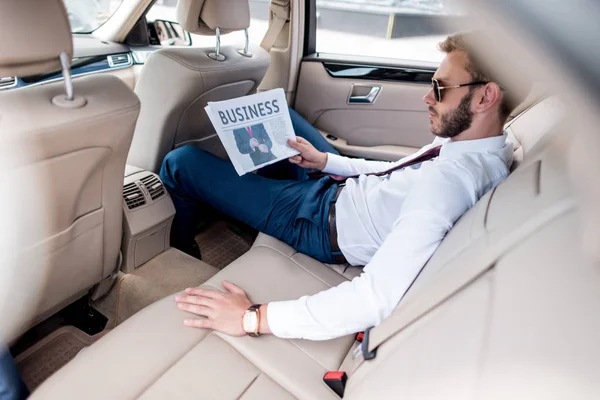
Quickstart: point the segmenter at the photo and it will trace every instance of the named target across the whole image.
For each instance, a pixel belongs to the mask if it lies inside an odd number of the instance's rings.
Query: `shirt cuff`
[[[299,338],[303,336],[301,332],[294,332],[295,322],[297,315],[297,307],[302,300],[302,298],[298,300],[269,302],[267,308],[267,320],[270,331],[274,335],[281,338]]]
[[[349,160],[345,157],[331,153],[327,153],[327,163],[325,167],[322,172],[330,174],[345,176],[347,175],[347,169]]]

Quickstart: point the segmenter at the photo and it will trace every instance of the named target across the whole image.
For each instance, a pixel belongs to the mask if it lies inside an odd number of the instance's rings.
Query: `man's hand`
[[[268,147],[264,144],[260,144],[258,147],[260,151],[264,153],[268,153],[269,151]]]
[[[254,148],[252,149],[259,147],[259,143],[257,139],[255,138],[251,138],[249,142],[251,148]]]
[[[244,291],[236,285],[227,281],[222,281],[222,286],[228,291],[224,293],[216,290],[212,290],[195,288],[189,288],[185,290],[185,295],[176,296],[175,300],[179,309],[195,314],[207,317],[198,319],[187,319],[183,321],[185,325],[193,327],[216,330],[232,336],[243,336],[246,334],[242,325],[242,319],[245,312],[252,304]]]
[[[313,145],[303,138],[298,136],[295,141],[291,139],[287,140],[289,145],[300,152],[300,154],[289,158],[290,162],[298,165],[304,168],[314,168],[319,170],[323,170],[327,163],[327,154],[316,149]]]

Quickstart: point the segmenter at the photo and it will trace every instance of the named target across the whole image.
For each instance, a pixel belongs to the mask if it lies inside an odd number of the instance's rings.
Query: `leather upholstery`
[[[177,6],[177,19],[182,27],[191,33],[203,35],[215,35],[215,31],[218,26],[222,35],[235,31],[247,29],[250,25],[250,13],[248,0],[179,0]]]
[[[557,97],[549,97],[541,100],[528,110],[527,114],[523,114],[512,119],[505,125],[505,131],[512,142],[515,150],[513,164],[511,170],[515,170],[523,160],[524,154],[536,145],[543,135],[565,118],[565,106],[561,100]]]
[[[36,274],[43,277],[44,286],[38,291],[37,320],[42,319],[82,295],[94,285],[110,275],[118,265],[122,228],[122,185],[126,159],[139,109],[139,101],[133,92],[118,78],[111,76],[86,76],[74,79],[75,100],[71,103],[64,100],[65,90],[62,81],[0,92],[0,133],[2,151],[10,153],[21,146],[28,148],[28,157],[13,171],[16,176],[43,176],[46,180],[40,191],[49,207],[42,220],[27,210],[18,210],[23,230],[27,232],[25,239],[27,251],[19,255],[21,262],[17,274]],[[71,51],[71,36],[66,13],[61,0],[25,1],[8,0],[0,3],[0,43],[4,48],[12,36],[15,51],[8,55],[1,49],[2,69],[9,65],[12,72],[21,75],[54,71],[60,51]],[[27,259],[33,254],[42,261],[43,267],[36,271],[29,271]],[[28,327],[22,324],[21,333]]]
[[[38,315],[42,316],[54,310],[111,274],[117,265],[121,242],[122,222],[122,185],[126,159],[139,109],[139,100],[120,79],[110,76],[88,76],[74,79],[75,93],[87,100],[87,105],[78,109],[60,108],[52,103],[51,99],[64,93],[63,83],[59,82],[0,93],[0,130],[5,140],[27,141],[33,150],[27,168],[49,177],[53,183],[43,195],[56,199],[43,230],[36,228],[42,224],[25,216],[22,223],[29,227],[29,243],[33,249],[44,249],[43,256],[47,262],[48,274],[46,286],[38,308]],[[37,118],[30,118],[33,111]]]
[[[194,397],[228,399],[238,399],[246,386],[264,398],[266,390],[274,389],[278,396],[268,398],[297,398],[306,395],[313,399],[335,399],[334,394],[322,385],[321,377],[329,369],[335,368],[341,363],[353,341],[352,336],[325,342],[314,342],[302,340],[280,340],[274,337],[262,337],[259,341],[249,337],[233,338],[203,330],[187,328],[181,323],[187,314],[175,308],[172,295],[139,312],[84,352],[57,373],[33,398],[71,398],[84,397],[88,399],[176,398],[183,398],[185,392]],[[247,253],[201,286],[220,289],[223,278],[243,287],[254,303],[262,303],[277,299],[291,299],[307,293],[315,293],[345,281],[343,277],[307,256],[297,253],[283,243],[276,249],[258,243]],[[142,354],[151,349],[152,357],[145,356],[142,364],[138,357],[123,357],[123,354]],[[90,375],[87,365],[111,365],[111,368],[103,368]],[[195,377],[188,382],[178,378],[191,372]],[[72,379],[77,385],[64,385],[64,381]],[[172,385],[172,379],[181,381],[181,385]]]
[[[599,190],[595,180],[584,185],[572,185],[581,174],[575,161],[595,156],[595,147],[579,147],[577,153],[570,151],[572,134],[557,123],[540,133],[545,137],[530,149],[524,145],[524,160],[508,179],[486,195],[456,223],[393,314],[371,333],[399,332],[379,348],[375,359],[362,363],[349,356],[352,338],[314,342],[273,338],[232,338],[213,332],[185,328],[181,322],[185,314],[174,307],[172,297],[161,300],[131,318],[72,361],[34,392],[32,398],[183,398],[194,397],[229,399],[268,398],[337,399],[321,381],[323,371],[341,369],[350,374],[344,399],[449,398],[596,398],[600,390],[596,374],[600,367],[600,347],[596,345],[600,319],[596,309],[600,301],[598,259],[588,256],[581,247],[582,221],[578,203]],[[205,284],[218,289],[220,279],[228,279],[245,288],[254,302],[294,298],[301,294],[309,294],[344,280],[336,272],[280,243],[262,235],[251,250]],[[529,126],[544,123],[554,111],[538,104],[519,118]],[[530,143],[525,132],[520,141]]]
[[[127,163],[154,172],[159,172],[163,159],[170,150],[186,144],[193,144],[225,158],[226,154],[204,109],[209,101],[219,101],[253,94],[263,78],[270,63],[269,53],[257,46],[249,45],[250,58],[239,54],[238,50],[244,48],[242,43],[239,47],[220,47],[220,55],[224,56],[224,60],[216,61],[208,55],[215,52],[215,48],[184,48],[164,49],[154,52],[146,61],[135,90],[141,101],[142,108]],[[214,35],[217,27],[224,33],[247,28],[251,22],[248,0],[182,0],[177,3],[177,18],[184,29],[197,34]]]
[[[62,0],[2,0],[0,4],[0,53],[0,77],[13,76],[27,76],[60,70],[59,53],[66,52],[71,58],[73,51],[69,22]]]
[[[254,92],[262,79],[269,65],[270,59],[268,53],[258,46],[250,46],[250,52],[254,55],[249,58],[237,53],[238,48],[229,46],[221,48],[221,53],[226,57],[225,61],[216,61],[207,56],[215,49],[194,48],[162,49],[153,53],[147,60],[135,90],[141,101],[142,107],[128,160],[128,164],[143,168],[157,173],[166,154],[172,149],[185,144],[194,144],[225,158],[225,152],[204,109],[208,101],[218,101],[243,96]]]

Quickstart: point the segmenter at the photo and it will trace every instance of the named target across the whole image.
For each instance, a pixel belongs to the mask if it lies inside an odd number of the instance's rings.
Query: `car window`
[[[269,8],[269,2],[266,0],[250,0],[251,20],[249,30],[249,42],[259,45],[268,28]],[[177,22],[176,15],[176,8],[177,0],[157,0],[148,12],[146,16],[148,21],[154,21],[158,19]],[[243,31],[238,31],[221,36],[221,45],[231,45],[243,43],[245,39],[245,35]],[[192,46],[207,47],[215,46],[215,40],[214,36],[208,36],[192,34]]]
[[[72,33],[89,33],[95,30],[105,23],[113,14],[122,2],[124,0],[63,0],[67,11],[71,27]]]
[[[316,0],[317,25],[316,30],[316,52],[322,53],[389,58],[409,60],[437,62],[442,60],[444,54],[436,49],[436,45],[455,30],[452,26],[461,25],[466,16],[457,10],[457,0]],[[451,28],[446,28],[447,23]]]

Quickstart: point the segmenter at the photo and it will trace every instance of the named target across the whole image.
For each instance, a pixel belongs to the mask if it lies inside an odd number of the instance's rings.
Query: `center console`
[[[128,273],[169,248],[170,234],[171,225],[175,214],[175,209],[168,193],[157,174],[127,165],[125,173],[123,191],[123,208],[124,212],[123,225],[123,239],[122,243],[123,259],[122,271]]]

